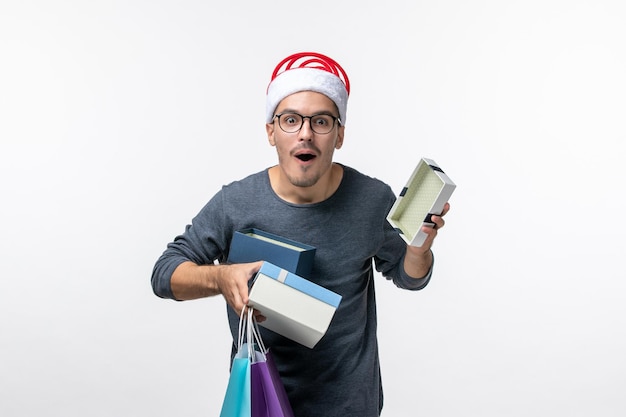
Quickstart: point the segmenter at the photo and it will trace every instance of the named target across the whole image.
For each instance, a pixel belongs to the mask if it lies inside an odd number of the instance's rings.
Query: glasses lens
[[[278,120],[281,128],[287,133],[294,133],[300,130],[303,121],[302,116],[292,113],[287,113],[279,116]]]
[[[332,116],[328,115],[319,115],[311,117],[311,127],[314,132],[321,134],[329,133],[332,129],[334,125],[334,120]]]

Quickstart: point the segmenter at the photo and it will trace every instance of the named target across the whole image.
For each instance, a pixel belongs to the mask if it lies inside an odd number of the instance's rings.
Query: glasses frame
[[[305,119],[309,119],[309,123],[311,130],[317,134],[323,135],[324,134],[328,134],[332,132],[338,122],[341,126],[341,119],[331,114],[325,113],[315,114],[311,116],[304,116],[296,112],[292,111],[287,111],[282,113],[276,114],[274,116],[274,120],[278,120],[278,123],[281,130],[286,133],[295,133],[300,132],[304,124]],[[298,129],[292,131],[288,131],[283,128],[280,122],[280,117],[286,114],[289,114],[299,116],[301,119],[301,123]],[[327,116],[333,118],[333,123],[331,127],[328,132],[321,133],[316,131],[311,119],[318,116]]]

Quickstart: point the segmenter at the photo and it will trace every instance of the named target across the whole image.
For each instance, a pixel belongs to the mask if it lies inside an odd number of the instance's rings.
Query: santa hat
[[[347,105],[350,88],[349,80],[346,73],[340,65],[332,59],[324,55],[313,52],[303,52],[294,54],[286,58],[276,66],[267,89],[266,106],[266,122],[271,123],[277,106],[284,98],[292,94],[303,91],[312,91],[324,94],[332,100],[338,108],[341,124],[345,126]]]

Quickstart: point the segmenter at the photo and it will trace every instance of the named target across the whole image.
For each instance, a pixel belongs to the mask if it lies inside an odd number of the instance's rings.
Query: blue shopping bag
[[[232,363],[230,375],[220,415],[220,417],[251,417],[251,346],[246,341],[246,328],[243,321],[245,306],[240,318],[237,351]]]
[[[220,415],[220,417],[251,417],[251,392],[250,385],[251,381],[250,374],[250,361],[246,353],[246,357],[236,357],[234,358],[228,383]]]

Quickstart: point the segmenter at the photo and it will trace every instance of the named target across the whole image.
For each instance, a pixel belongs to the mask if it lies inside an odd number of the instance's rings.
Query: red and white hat
[[[350,91],[349,80],[346,73],[340,65],[332,59],[324,55],[313,52],[300,52],[287,57],[276,66],[267,89],[266,104],[266,123],[271,123],[277,106],[284,98],[292,94],[303,91],[313,91],[326,95],[337,105],[341,124],[345,126],[348,96]]]

